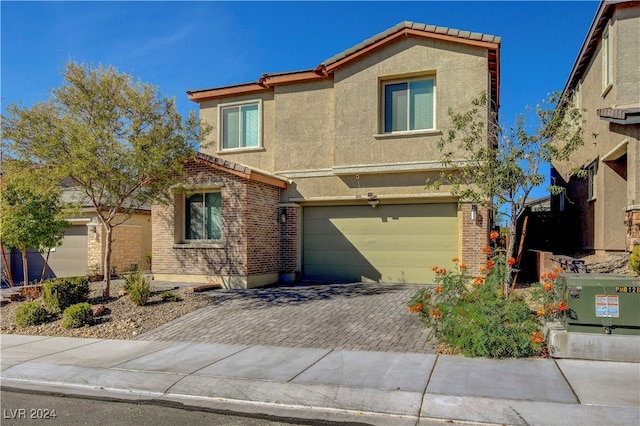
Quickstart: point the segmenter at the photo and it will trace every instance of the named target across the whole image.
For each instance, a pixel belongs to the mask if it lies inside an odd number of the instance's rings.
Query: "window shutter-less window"
[[[399,83],[397,84],[389,84],[385,86],[385,132],[403,131],[407,130],[407,83]]]
[[[242,125],[243,147],[257,147],[259,144],[259,128],[258,105],[254,105],[242,106]]]
[[[195,240],[204,238],[203,228],[202,225],[204,217],[203,200],[202,194],[195,194],[186,198],[185,203],[186,238]]]
[[[239,130],[239,123],[240,119],[239,108],[226,108],[222,110],[223,126],[223,149],[238,148],[239,146]]]
[[[205,215],[206,239],[218,240],[221,239],[222,230],[221,215],[221,193],[207,193],[205,196]]]
[[[427,129],[433,129],[433,80],[423,80],[421,81],[415,81],[411,82],[409,87],[410,95],[410,112],[411,110],[409,128],[410,130]]]

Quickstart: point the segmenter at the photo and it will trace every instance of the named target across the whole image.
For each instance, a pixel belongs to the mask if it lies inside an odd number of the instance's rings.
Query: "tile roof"
[[[286,188],[289,180],[265,171],[250,167],[224,159],[200,152],[196,152],[196,161],[203,161],[210,165],[246,179],[258,181],[282,188]]]
[[[488,49],[488,65],[491,83],[490,95],[493,107],[497,110],[499,99],[500,75],[500,66],[499,53],[501,38],[497,36],[438,26],[417,23],[409,21],[404,21],[382,32],[335,55],[319,64],[317,68],[292,72],[263,73],[257,82],[206,89],[188,90],[187,93],[190,99],[198,102],[222,97],[267,90],[276,85],[281,84],[298,83],[311,80],[330,78],[336,68],[402,36],[414,36],[438,39],[478,46]]]
[[[351,55],[394,34],[403,32],[408,29],[414,30],[426,33],[430,33],[449,36],[457,38],[490,43],[501,44],[501,37],[474,32],[466,31],[445,27],[417,23],[410,21],[404,21],[380,33],[375,35],[364,41],[355,45],[348,49],[333,56],[327,60],[323,61],[321,65],[327,66]]]

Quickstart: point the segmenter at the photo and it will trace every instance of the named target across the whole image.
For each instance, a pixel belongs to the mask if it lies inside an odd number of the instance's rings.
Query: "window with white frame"
[[[434,109],[434,78],[423,78],[401,81],[392,81],[383,83],[383,114],[384,118],[383,129],[384,133],[403,132],[421,130],[431,130],[435,128]]]
[[[603,33],[602,38],[602,52],[601,50],[602,58],[602,90],[605,92],[612,83],[612,69],[611,46],[611,40],[610,35],[609,26],[608,24]]]
[[[221,192],[202,192],[200,193],[185,194],[184,198],[185,202],[184,210],[185,240],[221,240],[222,236]]]
[[[221,105],[219,121],[221,146],[222,150],[232,149],[255,148],[260,146],[260,102],[252,102],[248,103]]]
[[[593,161],[587,168],[587,200],[591,200],[595,199],[596,195],[596,181],[597,165],[597,161]]]

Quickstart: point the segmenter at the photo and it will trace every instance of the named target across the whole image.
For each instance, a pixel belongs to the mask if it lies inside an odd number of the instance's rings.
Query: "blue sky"
[[[326,59],[405,20],[501,36],[501,119],[504,126],[528,105],[535,105],[553,91],[562,90],[598,6],[598,1],[553,2],[549,1],[524,2],[488,1],[336,2],[321,1],[289,2],[225,2],[215,1],[183,2],[15,2],[2,0],[0,4],[1,22],[1,82],[2,112],[8,103],[21,102],[28,106],[48,98],[50,88],[60,86],[62,67],[69,61],[111,65],[159,88],[164,95],[175,97],[179,110],[184,114],[198,106],[187,100],[186,90],[221,86],[256,81],[262,73],[292,71],[313,68]]]

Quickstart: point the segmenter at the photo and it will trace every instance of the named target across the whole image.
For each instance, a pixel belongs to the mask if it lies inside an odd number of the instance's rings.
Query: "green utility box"
[[[566,327],[568,332],[599,333],[625,335],[640,335],[640,278],[631,276],[610,274],[563,273],[558,276],[558,283],[562,286],[565,298],[568,304],[568,311]]]

